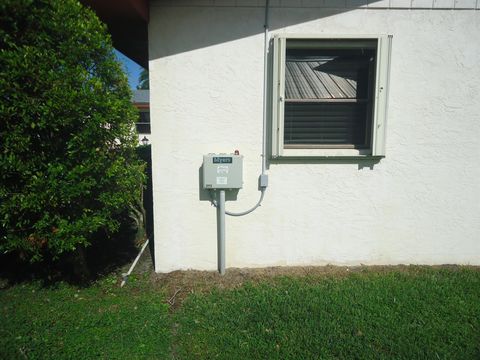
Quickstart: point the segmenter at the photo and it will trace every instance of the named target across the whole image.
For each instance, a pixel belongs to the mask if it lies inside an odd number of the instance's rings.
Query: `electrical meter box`
[[[203,189],[240,189],[243,185],[242,173],[243,161],[243,155],[227,154],[209,154],[203,156]]]

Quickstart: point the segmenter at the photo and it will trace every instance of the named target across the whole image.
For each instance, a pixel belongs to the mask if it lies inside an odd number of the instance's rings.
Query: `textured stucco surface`
[[[480,264],[480,66],[480,12],[473,10],[332,9],[292,7],[271,9],[272,33],[393,34],[393,44],[385,158],[378,163],[295,161],[269,164],[269,186],[262,206],[252,214],[241,218],[227,217],[227,267],[254,267],[278,265],[445,263]],[[168,6],[153,3],[150,16],[150,72],[153,163],[156,271],[164,272],[180,269],[216,269],[216,210],[202,198],[199,188],[199,171],[203,154],[214,152],[229,153],[238,148],[244,156],[244,188],[239,192],[237,201],[227,202],[227,210],[244,211],[258,200],[257,181],[261,165],[263,53],[263,9],[258,7]]]

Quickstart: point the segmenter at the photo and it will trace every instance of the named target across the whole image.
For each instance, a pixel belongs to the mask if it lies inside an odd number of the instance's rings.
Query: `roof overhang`
[[[148,38],[149,0],[79,0],[82,4],[89,7],[95,11],[98,16],[107,26],[108,30],[112,37],[114,47],[137,63],[145,68],[148,68]]]

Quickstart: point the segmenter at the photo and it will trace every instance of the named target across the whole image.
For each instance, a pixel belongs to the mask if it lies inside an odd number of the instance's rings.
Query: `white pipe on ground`
[[[147,246],[149,242],[149,240],[148,238],[142,247],[141,250],[132,264],[128,272],[124,274],[122,274],[123,279],[120,286],[123,287],[126,283],[128,279],[128,277],[132,272],[140,258]]]

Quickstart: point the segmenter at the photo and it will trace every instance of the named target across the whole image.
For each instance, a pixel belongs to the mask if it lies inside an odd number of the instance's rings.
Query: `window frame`
[[[278,34],[273,37],[272,92],[272,124],[271,155],[272,159],[297,157],[304,158],[347,158],[384,157],[389,85],[389,77],[391,57],[391,49],[392,35],[356,35],[320,34],[309,35],[301,34]],[[377,40],[376,64],[373,97],[370,146],[365,149],[353,149],[341,148],[337,146],[317,148],[306,147],[302,148],[284,148],[285,75],[287,40],[337,40],[341,41],[356,40],[363,40]]]
[[[138,134],[151,134],[151,126],[150,113],[150,109],[148,108],[138,108],[138,118],[135,124],[136,130]],[[149,121],[148,122],[140,121],[144,119],[142,119],[141,114],[146,114],[144,113],[148,114]],[[147,131],[139,131],[140,127],[141,129],[143,127],[147,129]]]

